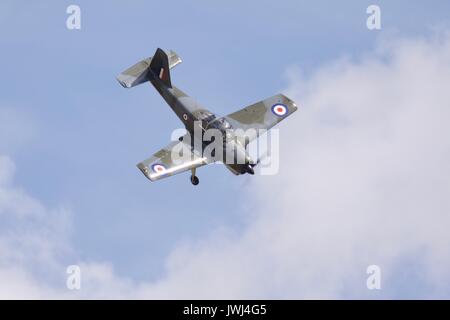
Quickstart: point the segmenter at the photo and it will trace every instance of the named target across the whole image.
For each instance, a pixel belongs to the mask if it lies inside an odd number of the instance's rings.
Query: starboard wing
[[[249,132],[248,137],[250,141],[254,139],[259,135],[260,129],[268,130],[284,119],[289,116],[297,110],[297,107],[294,101],[282,94],[278,94],[237,111],[226,116],[227,119],[235,129],[239,128]]]

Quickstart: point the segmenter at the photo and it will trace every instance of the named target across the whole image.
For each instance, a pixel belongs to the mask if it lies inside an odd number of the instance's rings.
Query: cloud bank
[[[149,290],[153,297],[275,298],[416,297],[448,297],[450,288],[450,236],[447,229],[450,224],[450,107],[450,38],[446,35],[438,35],[432,39],[395,40],[356,60],[343,59],[323,67],[310,77],[303,79],[298,69],[289,70],[291,81],[286,93],[301,105],[299,111],[284,123],[280,130],[282,145],[279,175],[255,178],[248,192],[248,201],[254,201],[256,210],[247,229],[239,236],[221,235],[182,247],[171,256],[168,265],[168,276]],[[380,265],[382,272],[382,290],[377,293],[366,289],[366,267],[372,264]]]
[[[200,298],[450,298],[450,292],[450,141],[450,89],[450,35],[440,34],[428,39],[399,39],[386,42],[373,52],[357,59],[341,59],[323,67],[306,78],[298,68],[288,69],[290,83],[285,93],[300,105],[299,111],[283,123],[280,132],[281,139],[280,174],[273,176],[255,176],[247,190],[249,204],[237,204],[250,206],[247,226],[239,234],[231,229],[213,230],[207,239],[182,243],[168,256],[165,276],[153,283],[138,283],[116,276],[111,266],[102,263],[82,262],[82,291],[69,293],[58,281],[43,282],[40,274],[58,270],[63,275],[65,268],[58,258],[62,253],[71,251],[69,238],[70,220],[65,209],[51,211],[13,184],[14,164],[7,156],[0,157],[0,216],[3,222],[0,240],[0,297],[45,297]],[[382,272],[381,291],[371,291],[366,288],[366,267],[372,264],[379,265]]]

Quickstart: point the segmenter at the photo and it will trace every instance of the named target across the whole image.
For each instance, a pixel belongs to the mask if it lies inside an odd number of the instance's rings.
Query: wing
[[[207,164],[207,158],[200,155],[187,144],[179,141],[174,141],[167,146],[156,153],[151,157],[139,163],[137,166],[149,180],[154,181],[196,168]]]
[[[279,94],[261,101],[226,116],[227,120],[232,124],[235,129],[239,128],[244,130],[250,141],[258,137],[262,129],[268,130],[297,110],[296,104],[290,99],[282,94]],[[247,130],[249,129],[255,129],[253,130]]]

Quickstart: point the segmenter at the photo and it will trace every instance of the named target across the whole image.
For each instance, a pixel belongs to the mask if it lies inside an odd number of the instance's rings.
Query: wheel
[[[199,178],[196,176],[191,176],[191,183],[194,185],[198,185],[199,183]]]

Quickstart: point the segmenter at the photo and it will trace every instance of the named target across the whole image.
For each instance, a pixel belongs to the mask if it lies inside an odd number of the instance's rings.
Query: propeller
[[[256,162],[252,163],[248,163],[245,168],[247,173],[254,175],[255,171],[254,170],[255,166],[262,162],[261,161],[266,159],[269,155],[267,149],[257,160]]]
[[[254,175],[255,171],[254,173],[254,166],[256,166],[256,162],[255,164],[252,164],[248,163],[245,168],[247,174],[248,173],[252,175]]]

